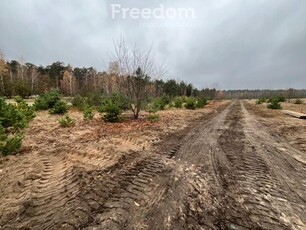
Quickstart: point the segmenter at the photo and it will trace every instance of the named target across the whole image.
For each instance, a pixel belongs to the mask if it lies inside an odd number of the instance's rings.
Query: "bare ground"
[[[230,103],[219,103],[210,105],[207,109],[195,111],[176,110],[163,112],[161,123],[150,123],[143,120],[136,122],[132,121],[113,125],[103,124],[97,119],[91,123],[83,123],[77,111],[70,114],[79,121],[75,128],[63,130],[56,126],[58,120],[46,114],[41,114],[36,118],[27,132],[23,151],[19,155],[2,158],[0,166],[0,228],[7,229],[192,229],[306,229],[306,188],[305,121],[295,119],[246,101],[237,101]]]

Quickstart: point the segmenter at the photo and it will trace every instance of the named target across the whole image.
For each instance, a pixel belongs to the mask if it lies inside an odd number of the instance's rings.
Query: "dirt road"
[[[108,158],[84,158],[83,162],[97,166],[91,170],[83,170],[80,164],[72,163],[70,155],[76,154],[77,150],[62,148],[60,152],[56,151],[51,155],[38,154],[30,159],[23,157],[22,164],[12,164],[10,171],[5,175],[15,181],[26,176],[21,185],[7,184],[13,195],[2,197],[0,208],[0,229],[115,229],[306,229],[306,152],[289,143],[282,137],[271,132],[258,118],[254,113],[254,109],[245,102],[235,101],[215,115],[211,114],[201,121],[185,135],[186,130],[167,137],[152,149],[132,152],[121,156],[117,163],[108,167],[99,168],[100,164],[107,162]]]

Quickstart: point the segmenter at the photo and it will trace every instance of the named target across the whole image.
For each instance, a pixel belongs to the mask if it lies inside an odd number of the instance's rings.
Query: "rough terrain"
[[[50,129],[55,122],[52,118],[46,119],[47,114],[36,118],[28,131],[22,153],[15,156],[2,158],[0,165],[0,229],[177,229],[306,229],[306,160],[305,145],[306,141],[305,122],[259,106],[247,101],[235,101],[219,104],[197,111],[174,111],[158,124],[154,124],[143,121],[129,124],[102,125],[81,123],[74,128],[63,131],[57,127]]]

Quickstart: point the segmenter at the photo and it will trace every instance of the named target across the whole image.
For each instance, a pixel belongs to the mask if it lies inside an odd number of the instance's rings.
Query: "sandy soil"
[[[279,110],[275,110],[267,109],[266,105],[255,105],[255,101],[254,103],[250,101],[245,101],[246,106],[252,111],[252,113],[256,115],[258,120],[269,129],[270,133],[274,136],[280,137],[290,144],[302,151],[306,152],[306,120],[298,119],[284,114]],[[283,109],[290,110],[298,112],[305,111],[306,113],[306,105],[296,105],[292,103],[282,103]]]
[[[283,102],[281,103],[282,109],[286,110],[290,110],[302,113],[306,113],[306,99],[301,99],[303,102],[303,104],[294,104],[295,99],[292,99],[290,103],[288,102]],[[264,103],[260,105],[255,105],[259,108],[263,109],[267,107],[268,103]],[[256,100],[244,100],[247,102],[251,104],[255,104]]]
[[[187,110],[169,110],[159,112],[161,120],[155,123],[149,122],[142,117],[137,121],[131,120],[122,123],[112,124],[107,124],[102,121],[100,115],[96,113],[94,121],[84,122],[81,113],[75,110],[70,111],[68,115],[77,120],[75,127],[69,128],[60,128],[58,121],[61,116],[51,115],[46,112],[39,112],[26,131],[22,151],[17,155],[0,158],[0,214],[0,227],[6,228],[10,226],[14,228],[25,227],[34,227],[43,226],[48,227],[55,225],[55,220],[62,224],[66,220],[66,216],[60,210],[77,208],[78,200],[76,196],[82,187],[81,180],[78,179],[77,172],[90,172],[94,170],[101,170],[111,174],[112,168],[129,158],[138,155],[143,157],[164,139],[173,134],[190,128],[205,116],[215,113],[217,108],[224,106],[225,102],[215,102],[202,109],[193,111]],[[82,222],[86,223],[85,218]]]
[[[282,103],[282,105],[283,109],[288,110],[290,110],[302,113],[306,113],[306,102],[304,98],[304,104],[295,104],[292,102],[290,103],[286,102]]]
[[[79,113],[73,110],[70,115],[78,120],[75,128],[61,129],[57,123],[58,118],[42,112],[33,122],[27,131],[23,150],[19,155],[2,158],[0,166],[0,227],[4,229],[205,229],[306,229],[306,184],[305,121],[289,117],[278,111],[269,110],[263,106],[258,106],[250,101],[236,101],[210,104],[207,108],[195,111],[179,110],[161,112],[162,120],[158,123],[150,123],[144,120],[109,125],[101,122],[98,117],[90,123],[83,122]]]

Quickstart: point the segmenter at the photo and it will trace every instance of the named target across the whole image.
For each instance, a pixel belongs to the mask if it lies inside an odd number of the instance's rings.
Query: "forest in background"
[[[4,96],[10,98],[18,95],[26,98],[33,95],[39,95],[53,88],[58,89],[60,93],[66,96],[72,96],[79,95],[86,96],[93,93],[106,94],[110,94],[118,92],[119,85],[118,87],[117,63],[110,63],[108,70],[99,73],[95,68],[91,67],[87,68],[83,67],[81,68],[77,67],[73,68],[70,64],[66,65],[62,62],[58,61],[46,66],[37,66],[33,64],[14,60],[7,61],[2,57],[0,60],[0,96]],[[213,100],[216,94],[216,89],[208,89],[208,88],[199,90],[189,83],[182,81],[179,82],[173,79],[166,80],[158,79],[150,79],[151,90],[152,94],[151,96],[156,97],[163,95],[174,96],[198,96],[201,95]]]
[[[83,67],[72,67],[71,65],[58,61],[46,66],[37,66],[31,63],[26,62],[23,60],[19,61],[15,60],[7,61],[2,55],[0,58],[0,96],[11,98],[18,95],[26,98],[35,95],[39,95],[53,88],[58,89],[61,94],[65,96],[74,96],[78,95],[87,96],[94,93],[109,95],[118,91],[118,64],[115,62],[111,62],[107,70],[99,73],[95,68],[91,67],[87,68]],[[184,81],[177,81],[173,79],[164,80],[162,79],[150,79],[151,91],[151,97],[158,97],[164,95],[172,97],[179,96],[185,96],[204,97],[208,99],[247,99],[268,98],[277,95],[282,95],[289,99],[292,98],[306,98],[306,89],[286,89],[270,90],[266,89],[262,90],[250,90],[246,89],[242,90],[218,90],[214,88],[210,88],[198,89],[191,84]]]

